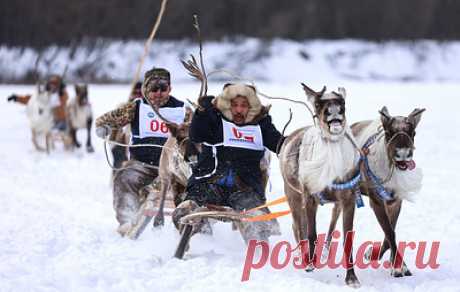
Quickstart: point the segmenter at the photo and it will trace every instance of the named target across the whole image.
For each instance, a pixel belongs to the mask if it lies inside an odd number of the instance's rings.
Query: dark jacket
[[[259,194],[264,194],[264,188],[260,166],[260,162],[264,154],[264,150],[254,150],[234,147],[220,146],[215,146],[218,164],[215,168],[215,159],[213,153],[213,147],[202,144],[202,151],[198,158],[198,162],[192,170],[192,175],[189,181],[189,187],[200,182],[214,182],[220,178],[231,173],[235,174],[238,180],[246,186],[251,188]],[[226,120],[222,113],[212,105],[213,96],[207,96],[199,103],[204,107],[204,111],[196,110],[190,128],[190,140],[197,143],[217,144],[223,142],[223,130],[222,119]],[[273,126],[270,115],[266,114],[252,123],[252,125],[259,125],[261,129],[262,135],[263,145],[271,151],[276,152],[284,138],[278,130]],[[209,175],[214,171],[214,175]]]
[[[153,165],[158,166],[161,154],[162,148],[160,147],[152,147],[133,147],[129,148],[130,153],[131,157],[139,161]],[[134,118],[131,122],[132,140],[132,144],[147,144],[164,145],[167,139],[168,138],[156,137],[149,137],[141,138],[133,137],[139,135],[139,130],[138,126],[139,122],[139,109],[140,103],[149,104],[143,99],[135,100],[136,104],[136,108]],[[185,103],[181,101],[170,95],[168,102],[161,106],[162,108],[170,107],[168,108],[183,107]]]

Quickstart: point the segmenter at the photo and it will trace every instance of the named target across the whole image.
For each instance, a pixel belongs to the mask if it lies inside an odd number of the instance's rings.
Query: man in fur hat
[[[146,72],[142,86],[142,97],[131,100],[117,108],[97,118],[96,123],[96,133],[99,137],[104,138],[111,134],[112,129],[119,129],[130,123],[132,136],[131,140],[133,145],[148,144],[155,144],[161,147],[146,146],[129,148],[130,159],[124,162],[121,169],[115,173],[113,181],[114,208],[116,212],[116,217],[119,223],[118,231],[123,237],[129,231],[135,222],[135,218],[143,199],[140,191],[145,187],[151,184],[158,175],[158,165],[163,145],[169,136],[169,131],[164,121],[159,118],[153,110],[152,106],[157,108],[162,116],[169,121],[179,124],[183,122],[187,109],[183,102],[170,95],[171,90],[170,73],[164,68],[155,68]]]
[[[264,204],[266,200],[262,172],[260,166],[260,162],[264,155],[265,148],[276,153],[284,140],[283,136],[274,126],[268,113],[269,108],[262,106],[254,87],[243,84],[226,84],[220,96],[204,96],[199,102],[199,107],[195,112],[190,129],[190,139],[195,143],[201,143],[202,151],[188,183],[185,200],[176,208],[173,214],[173,221],[177,228],[181,229],[180,219],[197,208],[209,204],[227,206],[237,211],[247,210]],[[268,240],[268,236],[279,232],[277,222],[274,220],[266,222],[243,222],[237,224],[246,243],[251,239]],[[260,215],[268,212],[268,208],[261,211],[254,211],[252,215]],[[194,232],[199,231],[197,227]]]

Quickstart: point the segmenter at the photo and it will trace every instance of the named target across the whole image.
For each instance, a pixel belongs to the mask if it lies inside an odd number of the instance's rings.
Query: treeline
[[[349,38],[372,40],[409,39],[428,39],[447,40],[460,39],[460,1],[450,0],[291,0],[284,1],[273,0],[169,0],[167,9],[157,37],[165,39],[191,38],[195,36],[192,24],[192,15],[196,12],[199,16],[204,38],[210,40],[241,35],[268,38],[278,37],[299,40],[318,38],[328,39]],[[66,45],[98,37],[122,39],[143,39],[148,36],[160,7],[161,0],[106,0],[102,1],[88,0],[18,0],[12,1],[0,0],[0,44],[39,47],[47,46],[51,44]]]

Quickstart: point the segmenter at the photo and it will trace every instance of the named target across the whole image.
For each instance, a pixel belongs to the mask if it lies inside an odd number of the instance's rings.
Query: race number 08
[[[167,132],[168,134],[168,128],[165,122],[160,122],[157,120],[152,120],[150,124],[150,128],[152,132],[157,132],[159,131],[166,134]]]

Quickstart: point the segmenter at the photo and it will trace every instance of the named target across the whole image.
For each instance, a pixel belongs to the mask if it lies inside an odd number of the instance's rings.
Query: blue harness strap
[[[394,200],[393,193],[387,191],[383,185],[381,179],[374,174],[370,168],[369,163],[367,157],[363,156],[365,157],[361,157],[361,158],[365,165],[366,173],[370,179],[374,186],[377,193],[380,198],[381,199],[385,201]]]
[[[385,201],[394,200],[393,194],[385,189],[380,178],[374,174],[370,168],[369,163],[367,156],[361,155],[359,163],[364,162],[365,170],[367,175],[370,179],[374,186],[378,196],[381,200]],[[334,183],[327,188],[334,190],[349,190],[355,188],[355,200],[357,208],[363,207],[364,203],[361,191],[356,187],[362,179],[361,173],[359,171],[356,176],[345,182],[341,183]],[[382,131],[379,131],[370,137],[362,147],[363,150],[368,149],[375,141]],[[326,203],[331,202],[325,198],[325,193],[322,191],[312,194],[319,199],[320,206]]]
[[[229,168],[231,169],[228,169],[225,175],[221,178],[216,181],[217,184],[221,186],[229,187],[233,187],[235,184],[235,177],[233,169]]]
[[[394,195],[393,193],[386,190],[382,183],[382,181],[378,176],[374,174],[370,168],[369,163],[367,156],[362,156],[361,155],[360,160],[364,162],[364,164],[367,176],[369,177],[374,186],[378,196],[379,196],[381,200],[385,201],[392,200],[394,199]],[[381,132],[377,132],[369,138],[363,146],[362,149],[364,150],[368,150],[368,149],[375,141],[380,133]]]
[[[361,175],[358,171],[358,174],[349,180],[345,182],[341,183],[334,183],[330,186],[328,188],[332,190],[349,190],[355,188],[359,183],[361,179]],[[356,206],[359,208],[364,206],[364,203],[362,199],[361,194],[358,187],[355,191],[355,196]],[[324,205],[326,203],[331,202],[333,202],[326,199],[325,198],[325,194],[322,190],[322,192],[317,192],[312,195],[316,196],[319,200],[320,205]]]

